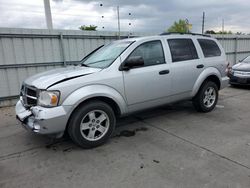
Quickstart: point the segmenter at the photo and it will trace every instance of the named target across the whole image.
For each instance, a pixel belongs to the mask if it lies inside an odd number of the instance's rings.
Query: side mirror
[[[133,56],[135,57],[131,57],[126,60],[125,61],[122,65],[120,70],[128,70],[134,67],[139,67],[144,65],[144,59],[140,56]]]

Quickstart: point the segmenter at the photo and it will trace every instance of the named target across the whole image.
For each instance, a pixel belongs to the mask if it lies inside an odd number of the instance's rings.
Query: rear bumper
[[[222,77],[221,82],[220,90],[221,89],[226,88],[228,86],[229,82],[229,77],[225,76],[226,77]]]
[[[64,131],[66,127],[69,116],[70,107],[68,106],[61,106],[50,108],[46,108],[38,106],[32,107],[30,109],[26,109],[23,105],[21,101],[18,101],[15,108],[16,112],[16,117],[19,123],[26,129],[33,132],[40,134],[58,134],[64,132]]]

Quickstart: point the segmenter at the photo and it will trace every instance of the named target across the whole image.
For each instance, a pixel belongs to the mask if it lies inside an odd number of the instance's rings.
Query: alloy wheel
[[[107,132],[110,125],[110,121],[108,116],[104,111],[100,110],[95,110],[88,112],[83,118],[81,122],[80,129],[81,135],[87,140],[92,141],[96,141],[102,138]]]
[[[216,100],[216,92],[214,88],[213,87],[209,87],[205,90],[204,95],[203,102],[205,106],[205,107],[209,108],[214,105],[214,104]]]

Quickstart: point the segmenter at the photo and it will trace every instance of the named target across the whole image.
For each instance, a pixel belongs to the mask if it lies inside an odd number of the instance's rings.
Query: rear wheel
[[[193,99],[193,104],[196,110],[202,112],[209,112],[213,110],[217,103],[218,99],[218,88],[216,84],[214,82],[210,81],[207,81],[203,83],[199,91]]]
[[[107,104],[101,101],[90,101],[85,103],[78,108],[73,114],[69,121],[68,132],[72,140],[80,146],[84,148],[89,148],[96,147],[103,144],[108,140],[112,133],[115,127],[116,119],[115,115],[112,108]]]

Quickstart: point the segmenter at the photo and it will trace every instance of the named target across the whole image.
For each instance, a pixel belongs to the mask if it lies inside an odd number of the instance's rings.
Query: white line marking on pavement
[[[216,105],[217,108],[224,108],[224,106],[222,105]]]

